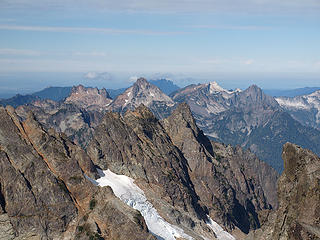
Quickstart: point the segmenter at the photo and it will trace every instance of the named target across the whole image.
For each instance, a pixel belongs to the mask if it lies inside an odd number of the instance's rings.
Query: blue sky
[[[129,82],[129,77],[133,75],[151,76],[155,73],[169,73],[173,76],[179,76],[176,81],[183,85],[186,78],[190,78],[189,82],[202,80],[207,81],[215,80],[228,87],[242,87],[255,82],[266,88],[285,88],[320,85],[320,1],[316,0],[196,0],[138,0],[122,0],[117,1],[103,0],[93,0],[89,1],[79,0],[64,1],[60,0],[0,0],[0,73],[1,89],[14,89],[8,79],[15,79],[21,89],[25,85],[31,88],[58,84],[42,73],[66,73],[64,80],[67,85],[78,83],[75,77],[67,79],[70,73],[75,73],[81,83],[81,74],[91,71],[110,72],[113,77],[92,82],[96,85],[120,87]],[[32,80],[32,72],[37,79],[41,73],[41,80]],[[28,80],[20,76],[27,72]]]

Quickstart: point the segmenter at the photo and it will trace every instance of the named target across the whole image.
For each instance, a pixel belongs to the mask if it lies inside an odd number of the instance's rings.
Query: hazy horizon
[[[233,0],[200,0],[196,1],[184,0],[122,0],[118,1],[106,0],[93,0],[89,1],[79,0],[2,0],[0,4],[0,93],[27,93],[42,89],[48,86],[67,86],[83,83],[87,85],[111,88],[127,87],[132,76],[144,76],[148,78],[156,73],[162,73],[171,77],[174,82],[180,86],[199,82],[216,81],[225,88],[244,88],[254,83],[263,88],[291,89],[295,88],[320,85],[320,2],[316,0],[289,0],[277,1],[245,0],[241,1]],[[110,72],[100,79],[86,79],[82,76],[88,72]]]

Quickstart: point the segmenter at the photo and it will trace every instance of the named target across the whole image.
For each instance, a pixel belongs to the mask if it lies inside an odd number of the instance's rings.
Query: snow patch
[[[214,81],[215,82],[210,82],[209,85],[209,90],[210,94],[218,92],[229,92],[223,88],[222,87],[218,85],[218,83]]]
[[[223,228],[214,221],[208,216],[207,216],[209,220],[208,219],[207,225],[213,230],[216,235],[218,240],[236,240],[231,234],[223,230]]]
[[[94,180],[86,176],[88,179],[96,185],[103,187],[104,186],[110,186],[117,197],[122,201],[133,208],[140,211],[146,222],[149,231],[159,239],[170,240],[176,240],[176,238],[184,238],[190,240],[194,239],[186,234],[185,234],[183,230],[176,226],[172,225],[164,220],[158,213],[151,203],[146,198],[143,191],[135,184],[133,179],[124,175],[118,175],[109,170],[105,170],[107,171],[97,170],[101,178]]]
[[[280,106],[284,107],[288,107],[302,109],[309,109],[310,107],[306,105],[303,101],[301,101],[294,99],[275,98],[276,101],[278,102]]]

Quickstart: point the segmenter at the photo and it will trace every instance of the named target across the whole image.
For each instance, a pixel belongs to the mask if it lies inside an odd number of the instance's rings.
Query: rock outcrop
[[[29,114],[25,122],[20,121],[13,108],[7,107],[6,109],[0,108],[0,227],[0,239],[142,239],[156,239],[148,231],[143,218],[134,210],[119,200],[109,187],[99,188],[91,183],[86,176],[94,178],[97,174],[94,166],[87,154],[78,146],[69,141],[63,134],[56,133],[53,129],[46,131],[36,119],[33,114]]]
[[[281,240],[289,239],[292,240],[311,240],[320,239],[320,166],[320,158],[309,150],[303,149],[295,144],[287,143],[284,145],[282,155],[284,163],[284,171],[281,176],[278,185],[279,209],[273,213],[269,215],[268,219],[261,229],[250,234],[248,239]]]

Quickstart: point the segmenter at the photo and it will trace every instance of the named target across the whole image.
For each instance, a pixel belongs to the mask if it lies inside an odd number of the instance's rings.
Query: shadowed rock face
[[[259,160],[252,153],[243,150],[239,147],[235,148],[218,143],[210,142],[200,129],[197,127],[187,104],[181,104],[168,119],[162,120],[162,123],[174,143],[181,151],[188,162],[189,167],[189,174],[202,204],[206,206],[210,213],[211,217],[231,230],[237,227],[246,233],[251,229],[259,227],[258,211],[265,209],[271,209],[270,205],[277,207],[276,190],[276,183],[278,175],[271,167]]]
[[[302,240],[320,239],[320,172],[320,158],[309,150],[303,149],[296,145],[289,143],[284,144],[282,156],[284,163],[284,171],[279,180],[278,185],[279,209],[272,214],[270,214],[267,222],[263,225],[262,229],[250,234],[248,239],[264,239],[283,240],[285,239]]]
[[[7,107],[6,109],[0,107],[0,231],[0,239],[86,239],[93,237],[104,239],[155,239],[148,231],[143,218],[132,209],[115,197],[110,187],[100,188],[95,186],[87,180],[84,174],[93,177],[97,175],[93,163],[83,150],[69,141],[63,134],[59,134],[52,130],[47,133],[31,113],[24,122],[20,122],[13,108]],[[119,230],[119,224],[123,227]]]
[[[228,229],[240,228],[244,233],[259,226],[258,211],[265,210],[277,205],[275,194],[277,174],[272,168],[257,159],[254,155],[239,148],[234,148],[211,142],[203,134],[196,125],[189,108],[186,104],[181,104],[171,116],[159,122],[150,111],[143,105],[139,107],[134,111],[129,111],[123,116],[116,113],[107,113],[101,123],[95,130],[95,134],[87,149],[88,153],[95,163],[103,169],[109,169],[118,174],[124,174],[133,178],[145,192],[162,216],[170,222],[175,222],[187,228],[200,232],[201,225],[198,219],[205,219],[205,214],[210,212],[210,216]],[[267,174],[263,177],[258,177],[257,173]],[[204,211],[201,206],[205,206],[208,212]]]

